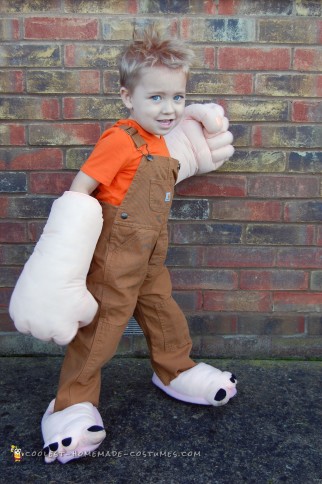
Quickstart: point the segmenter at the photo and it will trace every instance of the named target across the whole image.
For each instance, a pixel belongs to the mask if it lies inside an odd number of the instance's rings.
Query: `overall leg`
[[[196,364],[190,357],[190,353],[192,346],[188,325],[185,317],[181,310],[171,295],[172,287],[169,273],[165,266],[151,272],[146,279],[140,289],[139,295],[134,315],[145,335],[150,352],[151,363],[155,372],[164,384],[167,385],[182,372],[195,366]]]
[[[80,328],[75,338],[68,346],[61,371],[58,391],[55,406],[55,411],[59,411],[74,404],[87,401],[92,403],[93,405],[98,406],[101,383],[101,367],[112,358],[116,351],[120,340],[127,323],[120,325],[114,325],[106,323],[100,317],[99,312],[92,323],[86,327]]]
[[[116,351],[122,335],[134,310],[141,281],[144,277],[138,269],[137,274],[138,283],[126,288],[120,288],[106,284],[99,311],[91,324],[80,329],[75,338],[68,346],[61,373],[58,392],[56,400],[55,411],[60,410],[76,403],[87,401],[97,406],[99,399],[101,375],[101,367],[112,358]]]
[[[151,355],[151,362],[155,372],[152,380],[155,385],[172,397],[182,401],[206,405],[220,406],[226,404],[236,393],[236,378],[232,373],[225,371],[224,372],[204,363],[197,364],[190,358],[191,342],[187,322],[182,312],[171,296],[171,281],[167,270],[164,266],[159,273],[153,277],[148,277],[141,288],[135,312],[135,316],[145,334]]]
[[[88,288],[99,303],[99,309],[94,319],[90,325],[80,328],[76,336],[67,349],[61,372],[58,391],[55,406],[55,411],[61,410],[77,403],[88,401],[97,406],[99,399],[101,380],[101,367],[112,358],[116,351],[121,337],[128,322],[133,313],[136,303],[138,291],[145,274],[140,274],[140,270],[136,271],[132,278],[127,277],[126,270],[121,265],[129,265],[130,261],[126,253],[127,244],[122,245],[117,252],[113,249],[117,244],[111,242],[117,237],[126,239],[127,233],[123,236],[121,228],[113,227],[113,238],[111,234],[117,208],[107,205],[103,205],[104,223],[102,233],[98,242],[92,262],[87,281]]]

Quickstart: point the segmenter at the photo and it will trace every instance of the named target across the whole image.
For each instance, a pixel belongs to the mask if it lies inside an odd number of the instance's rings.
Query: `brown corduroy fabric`
[[[167,384],[180,373],[196,365],[189,357],[192,345],[186,319],[171,295],[172,288],[169,273],[164,264],[168,246],[167,223],[174,191],[174,186],[178,169],[178,161],[171,158],[143,156],[136,174],[122,203],[119,208],[102,202],[104,225],[93,258],[88,276],[87,283],[89,289],[99,303],[99,309],[92,323],[86,327],[80,328],[75,338],[68,346],[61,373],[55,407],[55,411],[61,410],[73,404],[88,401],[97,406],[99,401],[101,373],[102,366],[112,358],[116,351],[121,337],[130,318],[133,314],[144,332],[150,352],[152,367],[162,381]],[[125,128],[138,149],[147,144],[134,128]]]

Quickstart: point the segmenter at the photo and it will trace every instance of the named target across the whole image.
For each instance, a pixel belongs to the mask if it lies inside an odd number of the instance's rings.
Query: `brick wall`
[[[321,357],[322,339],[322,205],[321,198],[322,161],[321,150],[322,38],[321,1],[293,0],[230,0],[204,1],[82,0],[0,0],[0,119],[0,197],[0,263],[1,346],[4,353],[55,352],[55,348],[18,335],[14,330],[7,313],[7,306],[15,281],[40,234],[53,200],[68,188],[75,172],[87,157],[102,131],[125,113],[118,97],[116,59],[124,42],[131,38],[133,18],[139,26],[154,21],[162,28],[193,42],[197,55],[188,88],[188,101],[214,101],[224,105],[235,137],[236,154],[220,171],[187,180],[179,185],[170,223],[170,247],[168,261],[171,271],[175,295],[188,317],[194,341],[194,354],[200,356]],[[120,347],[122,354],[147,354],[142,336],[125,336]]]

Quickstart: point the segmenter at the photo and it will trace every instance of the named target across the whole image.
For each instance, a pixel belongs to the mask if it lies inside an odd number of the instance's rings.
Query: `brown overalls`
[[[89,272],[87,282],[88,288],[99,303],[99,309],[92,323],[86,327],[80,328],[75,338],[68,346],[61,373],[55,408],[55,412],[77,403],[88,401],[98,406],[101,378],[101,367],[112,358],[116,351],[121,337],[130,318],[133,314],[145,335],[150,352],[151,362],[154,370],[164,384],[168,385],[179,373],[196,365],[189,357],[192,344],[186,319],[171,295],[172,288],[169,273],[164,264],[168,246],[167,223],[172,201],[178,168],[178,160],[159,156],[144,155],[123,201],[119,207],[102,202],[104,222],[102,232],[98,241]],[[134,128],[122,128],[129,134],[138,150],[147,144]]]

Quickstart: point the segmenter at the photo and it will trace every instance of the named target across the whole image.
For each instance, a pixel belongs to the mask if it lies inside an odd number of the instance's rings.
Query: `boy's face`
[[[142,128],[151,133],[157,135],[165,135],[171,131],[180,121],[183,115],[185,105],[186,75],[181,69],[172,69],[162,66],[152,67],[142,69],[139,81],[131,93],[126,88],[122,87],[120,93],[123,101],[125,105],[131,112],[130,118],[135,120],[140,124]]]

